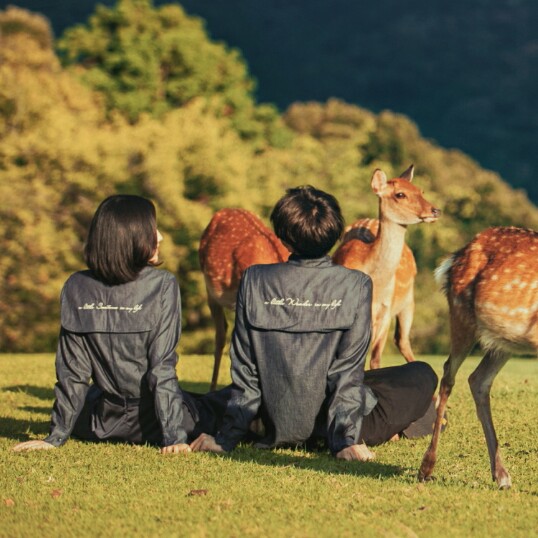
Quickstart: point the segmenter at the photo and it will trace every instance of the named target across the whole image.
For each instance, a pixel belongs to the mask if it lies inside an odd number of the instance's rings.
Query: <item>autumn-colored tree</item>
[[[105,196],[121,191],[149,197],[157,204],[159,227],[165,238],[162,245],[163,267],[177,273],[182,290],[185,335],[180,342],[186,351],[210,350],[213,341],[208,332],[205,347],[192,334],[210,325],[203,280],[198,264],[197,250],[202,231],[217,208],[237,206],[254,211],[265,219],[286,188],[308,183],[332,193],[340,200],[347,222],[377,214],[377,201],[369,186],[373,169],[379,167],[393,177],[413,162],[416,168],[415,182],[444,213],[437,224],[410,228],[407,238],[418,263],[414,347],[417,352],[441,352],[447,345],[446,302],[433,283],[432,270],[444,255],[462,246],[474,233],[490,225],[516,225],[538,228],[538,211],[522,193],[513,191],[495,174],[484,170],[461,152],[445,150],[422,138],[415,124],[406,117],[388,112],[377,114],[332,98],[327,103],[296,103],[283,116],[254,102],[252,83],[239,54],[209,40],[200,21],[187,16],[177,5],[154,9],[148,0],[121,0],[115,8],[98,8],[89,25],[68,31],[61,42],[62,65],[55,51],[48,22],[42,17],[14,7],[0,13],[0,243],[0,348],[3,352],[52,350],[58,333],[58,300],[61,286],[70,273],[83,268],[82,248],[91,215]]]
[[[0,209],[0,235],[4,249],[0,259],[0,348],[6,350],[42,350],[51,348],[57,336],[58,297],[62,283],[70,272],[84,267],[81,251],[90,217],[102,198],[115,192],[130,192],[153,198],[158,205],[161,228],[166,238],[163,248],[167,267],[180,275],[184,304],[184,319],[187,326],[197,326],[208,315],[197,257],[197,242],[213,211],[221,207],[239,203],[256,212],[266,191],[267,178],[254,178],[250,170],[269,158],[255,141],[245,141],[226,116],[219,115],[206,97],[193,97],[184,105],[157,116],[143,115],[133,125],[115,110],[107,109],[105,96],[84,86],[73,71],[63,69],[52,48],[53,41],[47,21],[42,17],[13,7],[0,14],[1,43],[0,60],[0,135],[0,195],[6,202]]]
[[[87,144],[103,117],[96,99],[77,82],[64,74],[52,48],[52,38],[47,21],[41,17],[16,8],[9,8],[0,14],[0,181],[0,235],[2,246],[0,261],[0,348],[6,350],[50,349],[57,332],[58,294],[67,272],[76,266],[80,247],[80,230],[86,223],[89,210],[87,192],[95,198],[96,182],[88,158]]]

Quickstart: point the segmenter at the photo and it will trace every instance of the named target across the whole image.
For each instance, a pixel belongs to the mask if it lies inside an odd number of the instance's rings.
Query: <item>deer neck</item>
[[[374,269],[370,274],[378,283],[383,282],[389,282],[394,276],[400,261],[405,241],[405,235],[407,230],[407,226],[399,224],[393,221],[380,217],[379,228],[376,238],[372,244],[369,259],[369,266]]]

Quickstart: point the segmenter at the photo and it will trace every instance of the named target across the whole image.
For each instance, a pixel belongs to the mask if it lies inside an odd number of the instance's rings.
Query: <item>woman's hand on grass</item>
[[[221,445],[217,444],[214,437],[210,435],[203,433],[196,440],[192,442],[190,446],[193,451],[204,451],[216,453],[223,453],[224,451]]]
[[[12,448],[13,451],[19,452],[23,451],[44,450],[53,449],[57,448],[57,447],[45,441],[41,440],[33,440],[19,443]]]
[[[161,448],[161,454],[179,454],[179,453],[183,454],[191,452],[191,448],[189,444],[184,443],[181,443],[177,444],[171,445],[164,447]]]
[[[336,454],[336,458],[345,460],[350,461],[356,460],[361,461],[370,461],[375,459],[375,454],[369,450],[365,444],[356,444],[347,447],[340,451]]]

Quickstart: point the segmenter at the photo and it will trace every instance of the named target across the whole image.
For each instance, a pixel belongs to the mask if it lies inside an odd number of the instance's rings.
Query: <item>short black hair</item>
[[[135,280],[142,269],[148,265],[158,245],[155,206],[151,201],[136,195],[113,195],[101,202],[93,217],[84,250],[84,256],[87,265],[96,278],[109,285],[117,285]]]
[[[276,235],[299,255],[308,258],[316,258],[326,255],[341,236],[344,228],[344,222],[338,202],[335,197],[310,185],[288,189],[283,197],[277,202],[270,216]]]

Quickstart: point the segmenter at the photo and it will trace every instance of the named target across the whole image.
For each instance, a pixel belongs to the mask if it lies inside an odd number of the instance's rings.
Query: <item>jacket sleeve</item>
[[[349,445],[358,444],[363,416],[369,413],[377,401],[371,390],[363,384],[365,360],[371,336],[372,281],[367,276],[363,281],[360,292],[361,296],[357,313],[351,327],[344,332],[338,347],[337,354],[329,369],[328,376],[328,384],[329,402],[327,419],[328,429],[328,444],[333,455]]]
[[[92,371],[91,362],[80,334],[70,332],[62,328],[60,334],[56,357],[56,370],[57,382],[54,389],[55,395],[55,400],[51,417],[51,428],[50,435],[44,440],[57,447],[63,445],[72,433],[76,421],[84,405]]]
[[[261,393],[257,365],[251,349],[246,317],[245,296],[246,282],[248,278],[248,269],[242,279],[237,297],[235,323],[230,349],[232,385],[231,396],[223,420],[222,427],[214,439],[226,452],[231,450],[247,435],[250,424],[257,414],[261,403]]]
[[[163,447],[187,442],[187,434],[183,427],[183,411],[182,407],[183,399],[177,376],[176,369],[178,358],[176,351],[181,332],[181,315],[180,292],[177,282],[171,274],[169,279],[164,282],[161,297],[161,314],[159,323],[156,329],[156,333],[150,344],[148,352],[149,366],[147,377],[149,387],[154,397],[156,415],[161,427],[163,438]]]

